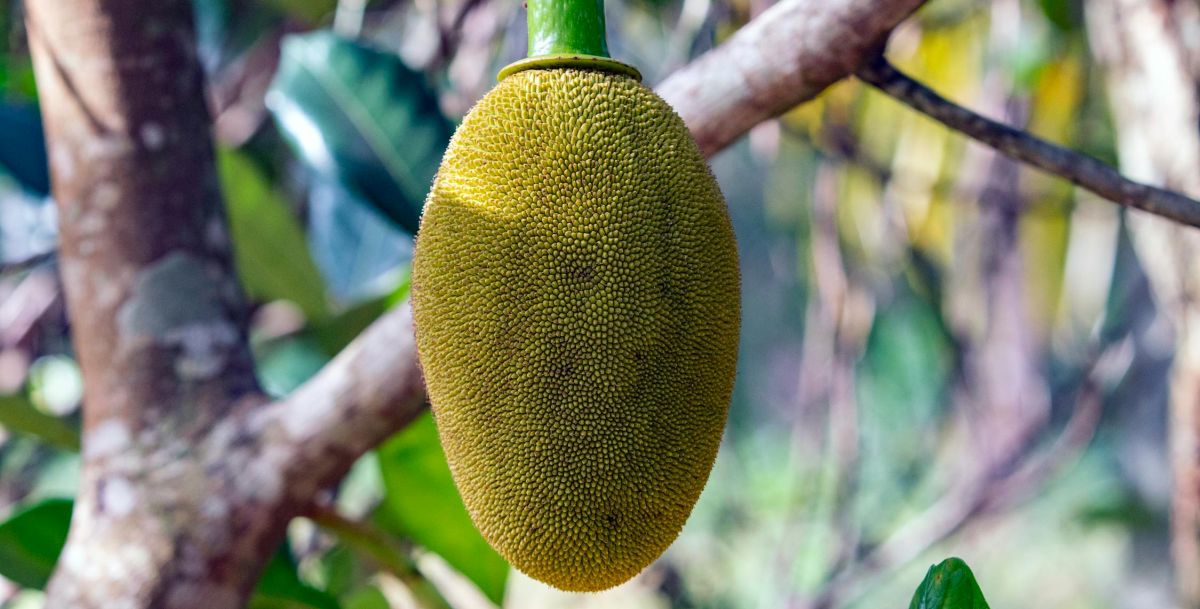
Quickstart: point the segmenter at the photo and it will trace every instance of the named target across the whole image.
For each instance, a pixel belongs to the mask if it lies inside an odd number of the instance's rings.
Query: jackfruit
[[[530,576],[566,591],[599,591],[629,580],[656,559],[675,540],[706,482],[722,435],[734,379],[740,317],[740,289],[736,245],[722,194],[685,125],[665,102],[628,73],[563,68],[522,70],[507,76],[471,110],[453,137],[427,201],[415,250],[412,299],[419,354],[439,434],[456,483],[478,530],[513,566]]]

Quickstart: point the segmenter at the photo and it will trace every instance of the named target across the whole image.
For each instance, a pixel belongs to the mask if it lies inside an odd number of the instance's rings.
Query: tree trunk
[[[48,590],[48,606],[80,608],[192,607],[231,608],[241,605],[265,558],[278,542],[284,522],[271,517],[280,481],[255,464],[256,442],[239,445],[230,425],[237,411],[261,402],[245,337],[243,297],[232,268],[229,241],[215,170],[203,79],[194,44],[191,3],[186,0],[40,0],[25,3],[59,214],[61,267],[74,340],[85,380],[84,463],[68,546]]]

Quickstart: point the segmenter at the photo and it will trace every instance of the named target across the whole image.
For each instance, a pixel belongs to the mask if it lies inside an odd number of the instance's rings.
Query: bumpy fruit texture
[[[414,260],[413,304],[419,351],[440,437],[464,502],[483,536],[520,571],[559,588],[577,591],[600,591],[628,580],[656,559],[678,534],[706,482],[722,434],[734,378],[740,307],[737,252],[722,194],[683,123],[663,100],[632,78],[611,73],[571,69],[533,69],[508,76],[473,108],[454,136],[427,202]]]

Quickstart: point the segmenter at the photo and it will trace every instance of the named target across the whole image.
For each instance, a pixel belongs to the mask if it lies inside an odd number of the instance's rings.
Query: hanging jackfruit
[[[662,99],[629,74],[609,70],[535,67],[509,74],[471,110],[452,139],[427,202],[414,256],[412,297],[419,354],[439,432],[455,480],[475,524],[490,543],[519,570],[558,588],[579,591],[601,590],[627,581],[656,559],[677,536],[705,484],[721,438],[734,379],[740,306],[737,252],[722,194],[682,121]]]

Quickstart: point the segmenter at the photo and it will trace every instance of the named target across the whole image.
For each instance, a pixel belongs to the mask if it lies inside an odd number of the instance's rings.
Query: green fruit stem
[[[606,38],[606,29],[603,0],[527,0],[528,14],[528,57],[503,68],[498,76],[501,80],[511,74],[525,69],[568,68],[594,69],[627,75],[640,80],[641,74],[633,67],[610,58]]]
[[[606,39],[604,0],[528,0],[528,54],[530,58],[549,55],[586,55],[605,58],[609,57]]]

